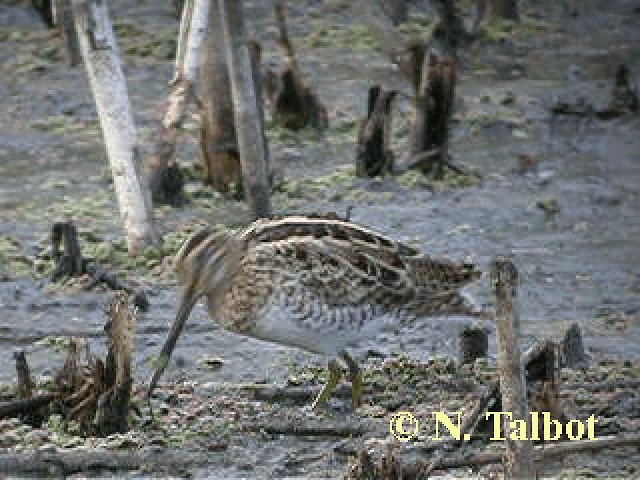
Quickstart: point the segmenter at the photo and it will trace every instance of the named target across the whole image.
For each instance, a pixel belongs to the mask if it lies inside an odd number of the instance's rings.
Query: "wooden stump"
[[[408,15],[408,4],[407,0],[384,0],[382,3],[382,9],[384,13],[388,16],[392,23],[392,24],[396,26],[406,20]]]
[[[612,94],[612,100],[609,109],[613,111],[618,111],[622,113],[637,112],[639,108],[639,100],[637,90],[631,85],[630,78],[630,70],[626,64],[621,64],[618,68],[616,72]]]
[[[59,30],[65,48],[64,48],[69,65],[73,67],[81,64],[82,60],[79,43],[75,28],[71,4],[71,0],[56,0],[51,3],[53,10],[53,22]]]
[[[459,365],[463,365],[475,362],[477,358],[487,357],[488,353],[488,334],[486,329],[477,327],[467,326],[462,329],[459,335],[459,348],[460,354],[459,361]]]
[[[428,53],[422,68],[422,77],[419,90],[416,95],[416,102],[411,151],[413,155],[419,155],[425,153],[425,157],[420,163],[420,170],[426,174],[432,173],[437,180],[444,177],[444,168],[448,160],[448,129],[453,107],[456,61],[451,57],[447,56],[439,57],[432,53]]]
[[[518,21],[519,17],[518,0],[477,0],[476,16],[476,24],[484,24],[496,17],[509,20]]]
[[[99,397],[96,410],[97,430],[101,435],[107,435],[118,432],[122,433],[128,431],[128,423],[129,405],[133,380],[131,374],[131,361],[135,331],[136,316],[128,311],[128,298],[126,294],[121,293],[116,295],[110,304],[108,313],[109,317],[105,327],[108,338],[108,351],[104,368],[105,392]]]
[[[28,399],[32,397],[32,392],[35,385],[31,377],[29,368],[24,350],[13,352],[13,357],[16,363],[16,369],[18,382],[17,389],[18,397],[22,399]]]
[[[269,182],[271,185],[271,170],[268,140],[265,131],[265,110],[263,90],[263,79],[261,65],[262,48],[259,42],[253,40],[249,42],[249,50],[254,89],[256,97],[260,127],[260,131],[261,131],[267,172],[269,177]]]
[[[369,88],[367,118],[363,124],[358,135],[356,159],[356,175],[366,177],[373,177],[393,173],[394,157],[390,147],[391,115],[391,104],[397,93],[395,90],[385,91],[378,84]]]
[[[91,275],[91,282],[84,287],[87,291],[99,283],[103,283],[113,290],[121,290],[134,295],[134,305],[144,311],[148,310],[149,302],[143,290],[136,290],[113,274],[102,270],[98,264],[82,256],[75,225],[71,222],[58,222],[53,225],[51,237],[52,241],[52,258],[56,264],[51,280],[55,281],[64,276],[79,276],[85,274]],[[61,242],[64,246],[64,251],[60,252]]]
[[[571,115],[581,117],[589,117],[594,116],[602,120],[608,120],[620,117],[628,114],[637,112],[640,108],[640,100],[638,94],[637,88],[632,85],[630,81],[630,70],[625,64],[621,64],[617,70],[614,79],[614,84],[612,90],[612,97],[607,107],[600,109],[595,108],[593,104],[588,102],[584,97],[579,97],[573,102],[559,100],[555,102],[551,109],[553,115]]]
[[[31,4],[34,9],[39,13],[42,19],[46,26],[50,28],[54,26],[54,19],[52,5],[52,0],[31,0]]]
[[[518,278],[518,273],[514,264],[506,258],[498,257],[492,263],[491,274],[497,306],[496,312],[498,361],[502,399],[502,410],[513,414],[510,419],[519,423],[519,429],[513,429],[511,421],[505,420],[503,425],[504,439],[506,437],[505,478],[535,478],[533,447],[531,441],[531,423],[529,419],[525,373],[521,359],[518,337],[519,317],[515,301]]]
[[[131,364],[136,318],[128,309],[128,296],[120,291],[112,299],[108,308],[108,318],[105,328],[108,339],[108,350],[105,362],[86,351],[86,362],[81,362],[82,344],[76,340],[72,341],[64,366],[56,375],[54,382],[61,401],[65,418],[77,421],[85,434],[92,434],[105,436],[114,433],[125,433],[128,429],[128,417],[132,383]]]
[[[244,26],[244,8],[242,3],[226,0],[218,0],[218,6],[223,22],[226,56],[233,100],[233,109],[239,148],[242,176],[243,192],[254,218],[264,218],[271,214],[271,205],[267,156],[265,148],[263,125],[260,120],[259,103],[256,97],[250,50]]]
[[[200,114],[201,123],[200,136],[200,148],[202,161],[204,168],[204,183],[223,193],[233,192],[237,198],[242,197],[242,176],[237,138],[230,76],[225,50],[225,42],[222,19],[217,1],[212,1],[209,8],[209,29],[204,45],[202,72],[201,103]]]
[[[562,348],[561,365],[568,368],[585,368],[588,364],[588,357],[585,352],[580,328],[578,323],[574,323],[568,329],[562,341],[561,350]]]
[[[536,344],[536,348],[532,350],[529,356],[528,361],[525,365],[526,373],[526,380],[527,384],[535,382],[553,382],[557,380],[556,344],[548,339],[547,341],[542,341]]]
[[[19,416],[21,421],[34,427],[39,428],[47,415],[47,409],[46,407],[51,400],[52,395],[33,395],[36,385],[32,378],[24,349],[13,353],[17,376],[17,399],[4,405],[5,409],[0,408],[0,412],[3,410],[6,416]],[[4,416],[0,413],[0,418]]]
[[[77,231],[75,225],[71,222],[58,222],[53,225],[51,234],[52,248],[52,258],[57,264],[54,272],[52,276],[52,282],[63,276],[76,276],[84,274],[86,270],[79,243],[77,236]],[[62,242],[64,249],[62,253],[60,251],[60,246]]]
[[[269,97],[274,121],[285,128],[296,130],[310,126],[319,130],[325,130],[328,125],[328,118],[326,109],[321,103],[310,87],[302,81],[298,69],[292,44],[289,38],[286,22],[286,13],[287,5],[285,0],[275,0],[275,17],[279,32],[278,42],[286,52],[286,61],[284,67],[276,72],[271,71],[267,73],[266,86],[266,92]]]
[[[328,125],[328,119],[326,111],[310,88],[299,79],[294,69],[290,66],[286,66],[281,71],[269,73],[270,79],[267,84],[274,122],[288,129],[297,130],[310,126],[319,130],[325,130]]]
[[[465,28],[463,19],[457,11],[455,0],[438,0],[437,4],[439,12],[439,20],[433,33],[433,37],[436,44],[440,46],[444,52],[455,52],[459,45],[464,43],[468,43],[473,40],[474,36],[468,32]]]
[[[149,163],[150,170],[149,175],[149,186],[154,204],[164,204],[178,206],[184,203],[183,187],[184,183],[184,177],[178,164],[169,160],[174,157],[175,143],[175,139],[172,139],[170,134],[163,130],[160,135],[156,148],[156,157],[158,161]]]

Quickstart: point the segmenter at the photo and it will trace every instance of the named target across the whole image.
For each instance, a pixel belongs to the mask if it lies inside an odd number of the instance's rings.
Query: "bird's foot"
[[[330,365],[329,369],[331,373],[327,382],[310,407],[317,412],[323,404],[325,404],[335,390],[340,380],[341,376],[341,372],[339,368],[334,368]]]

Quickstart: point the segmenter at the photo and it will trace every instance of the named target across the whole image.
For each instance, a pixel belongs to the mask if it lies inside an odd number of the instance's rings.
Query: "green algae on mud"
[[[173,280],[173,273],[164,267],[163,260],[176,254],[184,241],[196,230],[202,228],[211,228],[218,233],[227,230],[227,225],[217,223],[212,226],[200,221],[185,224],[162,235],[160,245],[146,247],[139,255],[129,255],[125,237],[106,238],[92,230],[83,220],[77,220],[78,236],[83,257],[115,271],[122,276],[132,275],[139,278],[149,277],[157,281],[164,279],[169,281]],[[6,275],[10,278],[26,278],[37,279],[50,278],[56,269],[49,252],[50,241],[49,234],[41,236],[34,249],[36,253],[28,255],[24,253],[24,248],[18,241],[7,235],[0,235],[0,262]],[[82,286],[82,279],[71,279],[63,278],[46,286],[48,291],[56,291],[63,287]],[[90,217],[90,213],[74,210],[76,219]]]
[[[314,32],[300,39],[301,43],[308,48],[347,48],[358,51],[374,51],[379,50],[379,46],[378,41],[365,25],[359,24],[353,24],[347,27],[339,25],[326,25],[325,22],[315,21],[311,21],[314,28]]]
[[[119,21],[114,23],[113,27],[120,46],[125,55],[131,57],[151,57],[155,59],[171,60],[175,58],[177,43],[176,39],[178,33],[176,28],[167,28],[155,29],[151,32],[137,27],[131,23],[124,21]]]
[[[472,174],[458,173],[446,168],[443,180],[435,180],[432,176],[424,174],[417,169],[409,170],[401,174],[396,177],[399,184],[411,189],[418,188],[423,188],[435,191],[442,191],[451,188],[462,188],[476,186],[480,185],[480,179]]]
[[[61,114],[37,120],[30,125],[30,127],[44,132],[50,132],[56,134],[81,134],[84,136],[97,136],[101,134],[99,122],[96,118],[89,121],[80,121],[72,115]]]
[[[550,23],[536,19],[526,15],[522,15],[520,21],[516,22],[511,20],[494,17],[481,27],[480,33],[482,41],[489,42],[499,42],[505,40],[526,40],[531,38],[544,32],[551,32],[559,29]]]
[[[9,278],[25,278],[23,277],[33,278],[34,274],[34,259],[26,254],[22,245],[18,240],[8,235],[0,235],[0,276],[5,275]]]

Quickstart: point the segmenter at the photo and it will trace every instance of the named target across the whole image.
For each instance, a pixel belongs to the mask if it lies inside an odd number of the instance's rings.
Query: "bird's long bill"
[[[147,396],[151,396],[161,375],[168,364],[170,358],[177,341],[196,302],[197,298],[192,287],[187,287],[184,292],[177,314],[157,361],[156,368],[148,387]]]

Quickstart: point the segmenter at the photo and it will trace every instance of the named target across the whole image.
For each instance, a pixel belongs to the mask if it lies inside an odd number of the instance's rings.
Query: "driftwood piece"
[[[587,102],[584,97],[579,97],[573,101],[570,101],[559,98],[556,99],[550,109],[553,115],[562,115],[584,117],[596,115],[596,110],[593,104]]]
[[[278,42],[285,52],[286,60],[283,68],[276,72],[272,71],[267,73],[266,86],[266,91],[269,97],[274,121],[286,128],[297,130],[309,126],[321,130],[327,129],[328,123],[327,111],[309,85],[303,81],[297,64],[293,47],[288,34],[286,17],[287,5],[286,0],[275,0],[275,17],[279,32]]]
[[[358,135],[356,157],[356,175],[366,177],[373,177],[392,173],[394,169],[394,157],[390,145],[391,117],[391,105],[398,91],[392,90],[386,91],[379,85],[373,85],[369,90],[366,121],[362,125]]]
[[[507,478],[534,478],[535,474],[533,448],[531,441],[531,427],[529,419],[529,408],[527,400],[527,388],[525,378],[525,372],[521,360],[518,336],[519,326],[519,314],[515,300],[518,281],[518,273],[514,264],[506,258],[498,257],[492,263],[491,274],[497,306],[496,312],[498,359],[503,410],[512,413],[512,421],[521,423],[519,429],[511,428],[511,422],[504,421],[504,429],[506,441],[506,447],[505,470]]]
[[[463,365],[474,362],[478,358],[487,357],[488,351],[488,333],[485,328],[475,327],[468,325],[460,331],[458,339],[459,345],[459,364]]]
[[[452,114],[455,84],[455,75],[456,63],[454,58],[449,56],[438,56],[430,52],[425,60],[419,89],[416,93],[415,115],[413,127],[411,150],[413,155],[425,152],[435,151],[433,155],[428,155],[420,165],[421,171],[426,174],[433,173],[436,180],[444,177],[444,167],[448,160],[448,142],[449,122]]]
[[[32,413],[38,409],[51,403],[55,398],[55,394],[43,394],[41,395],[35,395],[28,399],[19,399],[10,401],[0,402],[0,418],[9,418]]]
[[[253,385],[244,387],[241,389],[250,391],[254,399],[262,401],[274,402],[289,401],[301,403],[305,403],[316,396],[322,388],[320,386],[308,387],[283,387],[264,385]],[[336,398],[350,398],[351,394],[351,388],[346,385],[339,385],[333,395]]]
[[[112,290],[121,290],[133,296],[133,305],[137,307],[144,312],[148,311],[149,307],[149,302],[146,293],[141,290],[136,290],[132,287],[123,281],[115,274],[105,271],[95,264],[89,264],[86,270],[92,277],[91,282],[85,286],[85,290],[90,290],[99,283],[103,283]]]

